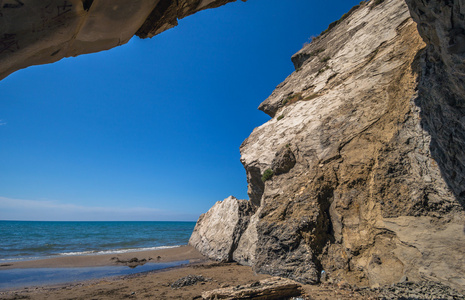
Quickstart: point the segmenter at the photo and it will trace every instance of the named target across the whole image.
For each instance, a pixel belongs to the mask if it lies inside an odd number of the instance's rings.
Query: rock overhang
[[[177,21],[198,11],[210,8],[215,8],[236,0],[126,0],[35,0],[25,1],[9,0],[2,2],[0,9],[0,80],[20,69],[33,65],[52,63],[63,58],[106,50],[125,44],[135,35],[141,38],[149,38],[177,25]]]

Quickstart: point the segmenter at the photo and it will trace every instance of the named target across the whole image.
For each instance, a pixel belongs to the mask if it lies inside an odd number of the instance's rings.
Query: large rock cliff
[[[52,63],[66,57],[106,50],[126,43],[135,35],[144,38],[151,37],[177,25],[177,21],[198,11],[223,5],[237,0],[88,0],[2,0],[0,4],[0,80],[17,70],[33,65]]]
[[[256,206],[256,213],[247,215],[247,225],[232,250],[232,260],[252,266],[258,272],[288,277],[307,283],[318,283],[323,272],[327,278],[362,286],[386,285],[403,281],[437,281],[465,291],[465,216],[464,212],[465,182],[464,57],[465,50],[464,1],[408,1],[409,6],[402,0],[364,1],[291,58],[296,69],[259,107],[273,118],[256,129],[241,146],[241,160],[247,172],[250,202]],[[209,222],[201,218],[195,231],[209,227]],[[198,236],[192,235],[191,244],[197,245]]]

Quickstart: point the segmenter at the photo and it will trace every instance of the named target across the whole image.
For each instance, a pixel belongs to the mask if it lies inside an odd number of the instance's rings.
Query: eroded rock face
[[[274,118],[256,129],[241,146],[241,160],[247,172],[250,200],[260,208],[252,217],[232,256],[236,261],[253,266],[256,271],[290,278],[307,283],[318,283],[322,270],[330,280],[342,280],[360,286],[387,285],[407,280],[413,281],[432,280],[464,291],[465,257],[464,210],[460,200],[462,196],[464,151],[461,103],[464,93],[461,89],[459,71],[464,60],[454,51],[455,58],[450,58],[444,49],[461,49],[460,34],[451,42],[440,37],[442,22],[452,15],[462,18],[461,7],[451,1],[410,1],[428,4],[432,12],[421,14],[426,19],[442,18],[421,35],[403,0],[386,0],[378,4],[374,1],[362,4],[336,26],[306,46],[292,58],[296,69],[259,107]],[[275,174],[263,183],[262,173],[271,168]],[[452,13],[442,17],[441,9]],[[437,55],[431,60],[433,51]]]
[[[0,80],[17,70],[33,65],[43,64],[55,62],[65,57],[107,50],[126,43],[136,34],[142,38],[151,37],[177,25],[177,20],[204,9],[217,7],[237,0],[183,0],[179,1],[169,0],[32,0],[27,1],[5,0],[0,3]]]
[[[236,249],[241,236],[246,229],[248,225],[250,217],[255,212],[255,208],[248,200],[238,200],[231,196],[222,201],[218,201],[207,213],[201,215],[190,238],[189,243],[197,249],[203,254],[211,258],[221,261],[231,261],[233,253]]]

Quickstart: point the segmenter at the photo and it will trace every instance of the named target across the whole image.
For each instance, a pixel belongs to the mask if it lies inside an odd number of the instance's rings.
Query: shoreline
[[[4,262],[0,264],[0,271],[4,270],[34,268],[68,268],[91,267],[115,266],[128,265],[132,264],[129,261],[133,260],[134,265],[142,265],[145,263],[165,263],[188,260],[192,263],[209,260],[192,247],[187,245],[181,245],[181,246],[159,249],[126,252],[122,253],[98,254],[74,255],[20,261]]]

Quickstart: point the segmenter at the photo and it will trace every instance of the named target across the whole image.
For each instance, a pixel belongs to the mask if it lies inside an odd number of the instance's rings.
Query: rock
[[[202,298],[210,300],[217,299],[265,299],[269,300],[278,299],[284,299],[301,295],[302,294],[301,285],[294,281],[276,277],[259,281],[251,284],[233,287],[223,288],[205,292],[202,293]]]
[[[147,263],[147,259],[143,258],[144,259],[139,259],[136,257],[126,260],[121,260],[117,257],[112,257],[111,260],[113,260],[118,264],[122,264],[127,266],[131,268],[134,268],[138,266],[143,265],[146,263]]]
[[[259,212],[256,212],[250,219],[249,224],[246,229],[241,236],[237,247],[233,253],[233,260],[241,264],[250,266],[254,265],[255,261],[255,257],[256,249],[258,238],[257,227],[258,219]]]
[[[177,289],[186,286],[190,286],[195,284],[199,282],[204,283],[202,282],[209,281],[200,275],[188,275],[188,276],[181,278],[175,281],[171,286],[172,289]]]
[[[189,240],[189,244],[196,248],[201,253],[209,258],[221,261],[231,261],[233,253],[236,249],[242,234],[246,229],[251,215],[255,212],[255,206],[247,200],[238,200],[231,196],[222,201],[218,201],[207,213],[201,215]]]
[[[191,0],[165,0],[161,1],[155,0],[56,0],[44,1],[38,0],[30,1],[10,1],[11,3],[2,4],[0,26],[0,80],[17,70],[33,65],[52,63],[66,57],[106,50],[126,43],[136,34],[142,38],[151,37],[177,25],[176,21],[203,9],[217,7],[237,0],[209,0],[205,1]]]
[[[278,175],[289,172],[294,166],[296,162],[295,156],[290,148],[290,145],[287,145],[281,149],[276,153],[275,157],[272,162],[271,167],[273,174]]]

